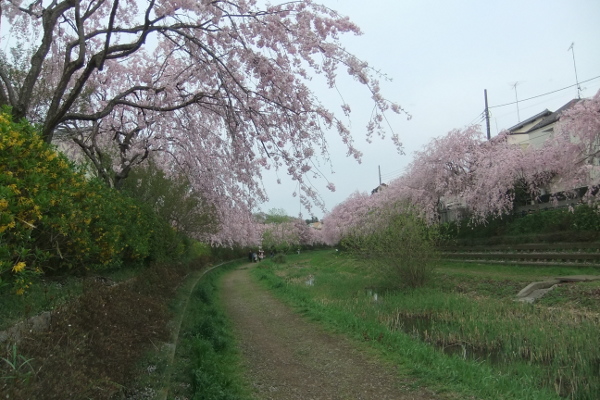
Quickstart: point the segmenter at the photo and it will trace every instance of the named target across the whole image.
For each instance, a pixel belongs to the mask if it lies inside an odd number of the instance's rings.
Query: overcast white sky
[[[573,53],[567,49],[573,43],[578,78],[580,82],[600,76],[600,0],[508,0],[496,1],[464,0],[460,1],[390,0],[319,0],[324,4],[347,16],[361,27],[364,33],[361,37],[349,36],[341,38],[346,48],[392,78],[393,82],[382,82],[382,90],[385,97],[398,103],[412,115],[412,120],[389,114],[392,129],[399,134],[404,145],[405,155],[398,155],[389,139],[368,144],[364,139],[366,120],[371,110],[367,92],[359,90],[358,85],[342,84],[340,89],[344,98],[352,107],[351,124],[357,147],[364,153],[362,164],[346,157],[341,145],[333,132],[328,140],[331,148],[333,169],[325,166],[321,169],[338,188],[333,194],[325,188],[326,180],[312,181],[330,210],[356,190],[369,192],[378,185],[378,165],[381,169],[383,183],[397,176],[411,160],[413,152],[420,149],[434,137],[445,135],[448,131],[481,121],[484,104],[484,88],[488,91],[489,106],[516,102],[515,83],[519,102],[518,110],[521,121],[546,109],[553,111],[578,95],[575,87],[527,101],[523,100],[575,84]],[[273,176],[266,176],[265,183],[271,200],[261,209],[282,208],[290,215],[298,215],[300,208],[298,198],[291,197],[295,184],[283,172],[279,175],[285,183],[277,185]],[[517,105],[491,108],[491,135],[518,123]],[[590,97],[600,89],[600,78],[581,84],[583,97]],[[313,210],[317,217],[323,217],[321,210]],[[302,209],[303,217],[309,217]]]

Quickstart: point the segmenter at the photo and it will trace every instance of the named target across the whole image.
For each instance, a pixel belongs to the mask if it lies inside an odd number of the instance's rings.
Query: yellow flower
[[[16,290],[16,294],[19,295],[23,295],[25,291],[23,288],[20,288]]]
[[[21,194],[21,191],[18,189],[16,184],[11,184],[7,186],[9,187],[7,188],[10,188],[13,192],[14,193],[18,195]]]
[[[14,273],[18,273],[25,269],[26,265],[26,263],[24,262],[18,262],[12,269],[12,270]]]

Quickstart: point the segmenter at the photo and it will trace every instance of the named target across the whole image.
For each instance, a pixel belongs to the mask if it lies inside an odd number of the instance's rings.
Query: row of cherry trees
[[[373,113],[365,131],[367,140],[384,133],[384,112],[403,113],[403,109],[381,96],[378,73],[343,47],[338,39],[343,34],[361,34],[358,26],[336,12],[311,0],[299,0],[271,6],[255,0],[145,0],[61,0],[42,2],[35,0],[0,0],[0,14],[7,52],[0,53],[0,105],[9,105],[15,118],[26,118],[39,125],[46,142],[61,140],[66,148],[86,162],[107,184],[119,188],[133,169],[150,158],[168,174],[187,177],[193,187],[213,209],[221,228],[208,239],[214,244],[226,245],[255,243],[258,237],[250,212],[268,197],[260,180],[263,169],[281,170],[297,181],[306,198],[318,203],[317,193],[306,181],[306,174],[312,174],[316,156],[328,160],[327,134],[337,134],[346,145],[349,156],[361,159],[345,120],[352,107],[340,98],[339,113],[327,108],[315,95],[310,81],[319,75],[329,88],[335,90],[338,72],[351,76],[373,102]],[[398,137],[392,135],[394,142],[401,147]]]
[[[309,224],[311,220],[304,220],[287,215],[284,209],[273,208],[267,213],[259,213],[254,215],[254,218],[257,223],[256,229],[260,232],[260,241],[256,244],[261,246],[266,252],[287,252],[301,248],[318,244],[322,244],[321,235],[321,231],[310,226]]]
[[[335,244],[343,237],[370,223],[377,210],[386,209],[403,204],[431,223],[439,222],[441,211],[451,202],[466,208],[471,222],[480,223],[491,217],[499,217],[513,212],[516,194],[520,191],[534,201],[544,192],[555,193],[559,191],[567,194],[575,188],[589,187],[583,200],[593,202],[596,197],[596,188],[600,181],[600,90],[593,98],[580,101],[577,105],[562,114],[552,136],[540,147],[523,147],[509,143],[507,131],[487,142],[478,125],[451,131],[445,136],[433,139],[424,149],[415,153],[414,158],[402,176],[391,182],[387,188],[372,195],[357,192],[333,209],[324,219],[323,239],[326,243]]]
[[[301,0],[266,6],[256,0],[149,0],[143,3],[135,0],[0,0],[0,14],[5,52],[0,52],[0,105],[9,105],[15,118],[24,117],[39,125],[45,141],[60,140],[90,166],[107,184],[120,188],[132,169],[152,158],[169,176],[185,176],[215,217],[220,227],[205,240],[222,245],[257,243],[261,235],[250,212],[268,198],[260,179],[264,169],[279,169],[298,181],[307,207],[320,201],[315,189],[307,183],[306,175],[315,173],[315,157],[328,158],[327,133],[337,134],[346,145],[348,155],[360,159],[361,154],[345,121],[352,108],[340,97],[340,112],[335,113],[317,98],[310,81],[319,75],[329,88],[336,89],[337,76],[341,71],[354,79],[373,103],[373,113],[365,129],[367,141],[384,134],[385,112],[403,114],[403,109],[381,96],[378,72],[346,50],[338,40],[342,34],[360,34],[360,29],[347,18],[311,0]],[[457,197],[468,205],[476,218],[509,212],[515,179],[525,184],[533,194],[557,176],[564,177],[564,185],[586,179],[590,171],[583,168],[596,147],[589,139],[597,131],[582,128],[597,123],[597,98],[581,106],[562,126],[589,146],[585,150],[568,139],[544,152],[521,155],[500,136],[486,145],[476,128],[453,131],[448,138],[440,139],[418,154],[406,175],[395,183],[381,199],[404,199],[420,206],[424,215],[433,220],[442,199]],[[392,140],[401,148],[398,137],[392,134]]]

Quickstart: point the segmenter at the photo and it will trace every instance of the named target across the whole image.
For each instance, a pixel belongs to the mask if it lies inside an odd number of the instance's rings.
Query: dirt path
[[[233,322],[239,341],[249,379],[255,389],[256,396],[261,399],[303,400],[316,399],[362,399],[430,400],[441,398],[425,391],[409,391],[400,378],[389,369],[377,364],[373,358],[355,348],[344,338],[324,332],[320,327],[300,317],[273,297],[265,290],[252,281],[247,267],[230,272],[223,281],[223,296],[227,310]]]

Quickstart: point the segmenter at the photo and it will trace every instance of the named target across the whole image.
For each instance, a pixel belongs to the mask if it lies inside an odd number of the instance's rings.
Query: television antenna
[[[575,75],[577,88],[578,94],[578,99],[581,99],[581,90],[582,90],[578,80],[576,65],[575,59],[574,48],[574,43],[573,41],[568,49],[568,51],[572,51],[573,62]]]
[[[519,104],[517,89],[517,85],[520,83],[517,81],[512,86],[514,90],[515,94],[516,104],[517,110],[517,114],[518,122],[520,122]]]

